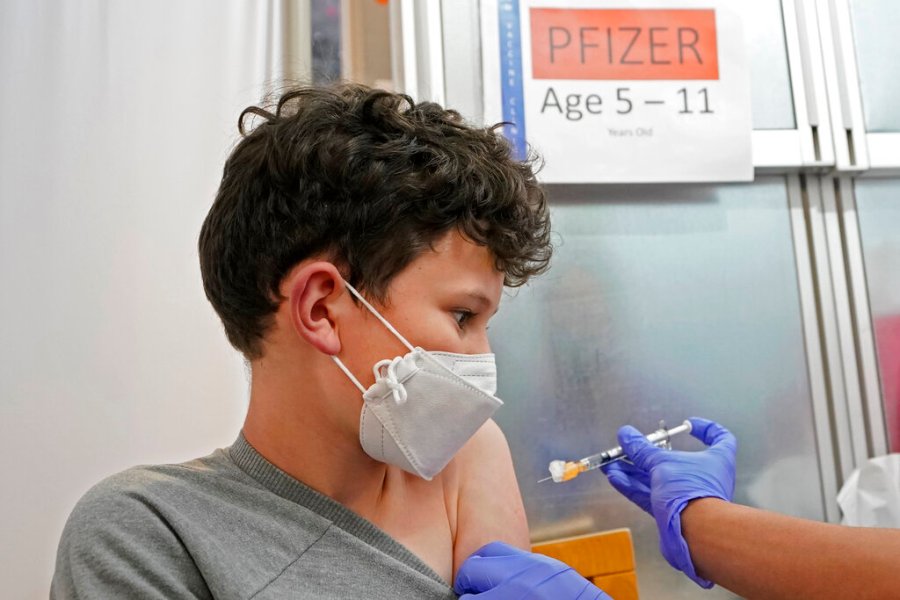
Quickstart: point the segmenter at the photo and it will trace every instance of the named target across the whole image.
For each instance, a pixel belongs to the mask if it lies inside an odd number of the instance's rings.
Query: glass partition
[[[695,415],[713,418],[732,428],[740,440],[737,501],[803,517],[824,519],[824,513],[785,179],[764,177],[753,184],[714,186],[571,186],[550,188],[558,244],[551,272],[506,297],[490,331],[499,369],[500,395],[507,403],[496,416],[509,439],[534,539],[539,540],[626,526],[634,532],[641,595],[650,598],[694,598],[700,589],[667,565],[658,551],[654,522],[611,489],[601,473],[588,473],[566,484],[539,483],[551,459],[574,459],[615,445],[617,427],[628,422],[650,432],[662,418],[670,425]],[[675,447],[699,449],[699,441],[678,440]],[[733,598],[718,587],[708,598]]]
[[[342,77],[341,36],[341,0],[312,0],[310,6],[311,21],[312,61],[312,78],[314,83],[324,83],[338,79]]]
[[[851,0],[851,10],[854,39],[866,129],[870,132],[900,132],[900,112],[897,108],[897,99],[900,95],[900,68],[896,59],[900,56],[900,38],[897,34],[897,26],[900,21],[900,4],[894,0]]]
[[[855,186],[856,200],[873,329],[875,337],[887,429],[891,452],[900,452],[900,179],[857,179]]]
[[[792,129],[796,128],[781,0],[759,0],[755,2],[734,2],[731,7],[740,14],[744,27],[745,43],[750,66],[751,84],[752,120],[754,129]]]

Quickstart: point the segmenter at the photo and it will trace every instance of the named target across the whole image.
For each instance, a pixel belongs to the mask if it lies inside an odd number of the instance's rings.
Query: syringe
[[[538,481],[540,482],[552,480],[557,483],[568,481],[585,472],[597,469],[607,464],[627,457],[619,445],[608,450],[588,456],[576,461],[555,460],[550,462],[549,469],[551,476]],[[670,439],[677,434],[690,432],[692,428],[690,421],[684,421],[682,424],[671,429],[666,429],[662,421],[659,429],[647,435],[648,441],[659,447],[670,448]]]

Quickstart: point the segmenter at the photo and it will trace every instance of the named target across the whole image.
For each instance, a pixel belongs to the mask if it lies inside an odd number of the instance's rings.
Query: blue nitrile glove
[[[618,431],[619,442],[632,464],[620,460],[603,468],[612,486],[656,519],[660,537],[660,551],[673,567],[683,572],[701,587],[710,588],[713,584],[697,575],[691,559],[688,547],[682,535],[680,514],[691,500],[713,496],[730,502],[733,496],[735,481],[735,459],[737,444],[736,438],[727,429],[712,421],[699,418],[691,418],[692,435],[711,447],[699,452],[668,451],[654,446],[635,427],[625,426]]]
[[[457,573],[454,590],[461,600],[537,600],[543,599],[564,600],[612,600],[612,598],[564,563],[543,555],[527,552],[500,542],[491,542],[473,553],[462,565]]]

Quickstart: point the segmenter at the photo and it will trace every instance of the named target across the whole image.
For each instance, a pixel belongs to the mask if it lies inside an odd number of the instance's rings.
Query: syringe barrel
[[[605,451],[585,457],[579,461],[588,470],[592,470],[614,461],[622,457],[625,453],[620,445]],[[692,427],[689,421],[684,421],[682,424],[671,429],[659,429],[647,435],[646,437],[650,443],[657,445],[668,440],[672,437],[681,433],[690,432]]]
[[[623,453],[622,448],[618,446],[609,450],[585,457],[578,462],[585,466],[586,471],[596,469],[617,459],[622,456]]]

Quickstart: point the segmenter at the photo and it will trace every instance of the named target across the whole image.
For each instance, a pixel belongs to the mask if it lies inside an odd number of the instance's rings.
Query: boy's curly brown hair
[[[282,299],[278,286],[295,263],[320,253],[331,257],[349,283],[384,302],[391,279],[433,243],[454,228],[472,241],[489,248],[508,286],[518,286],[547,269],[552,252],[546,196],[535,178],[533,157],[524,161],[514,160],[509,143],[493,128],[468,126],[458,113],[430,102],[416,103],[409,97],[356,84],[300,87],[283,94],[273,108],[247,107],[238,119],[242,138],[226,161],[220,188],[202,227],[199,240],[200,265],[206,295],[221,318],[229,341],[250,360],[263,356],[262,340]],[[263,117],[260,124],[248,132],[244,126],[248,116]]]

